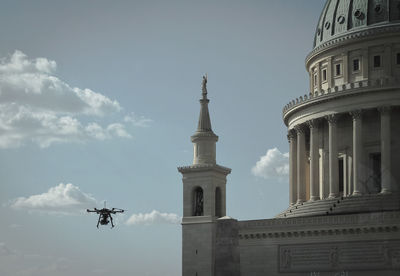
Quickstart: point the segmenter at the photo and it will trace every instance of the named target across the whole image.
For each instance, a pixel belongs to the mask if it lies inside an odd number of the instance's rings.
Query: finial
[[[203,99],[207,99],[207,73],[203,76],[202,85],[202,91]]]

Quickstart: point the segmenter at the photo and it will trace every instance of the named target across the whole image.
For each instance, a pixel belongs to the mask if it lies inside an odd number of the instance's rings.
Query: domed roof
[[[391,25],[400,26],[400,0],[328,0],[321,15],[317,28],[314,41],[314,48],[319,46],[330,40],[346,34],[364,30],[367,29]]]

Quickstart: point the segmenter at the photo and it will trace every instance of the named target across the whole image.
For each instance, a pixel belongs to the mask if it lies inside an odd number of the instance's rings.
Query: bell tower
[[[194,148],[193,153],[193,164],[189,166],[179,167],[178,170],[182,174],[183,188],[183,208],[182,231],[182,276],[203,276],[215,275],[215,261],[216,219],[226,216],[226,177],[232,170],[216,164],[216,144],[218,137],[212,130],[210,117],[208,107],[209,100],[207,97],[207,76],[203,76],[202,89],[202,97],[200,100],[200,112],[197,129],[191,139]]]

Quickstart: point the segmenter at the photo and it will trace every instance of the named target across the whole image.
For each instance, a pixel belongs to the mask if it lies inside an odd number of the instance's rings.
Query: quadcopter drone
[[[98,218],[97,228],[99,228],[99,224],[104,225],[108,225],[109,222],[111,222],[112,228],[114,227],[112,215],[110,214],[123,213],[125,210],[117,208],[107,209],[106,206],[106,202],[104,202],[104,207],[103,209],[99,209],[95,208],[92,210],[87,209],[87,212],[97,212],[95,213],[99,214],[99,220]]]

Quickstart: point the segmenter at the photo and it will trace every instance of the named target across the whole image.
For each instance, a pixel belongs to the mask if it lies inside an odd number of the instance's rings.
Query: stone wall
[[[276,275],[285,276],[296,275],[364,275],[400,275],[400,211],[391,212],[303,218],[283,219],[272,219],[252,221],[239,221],[239,241],[241,272],[241,276]]]

